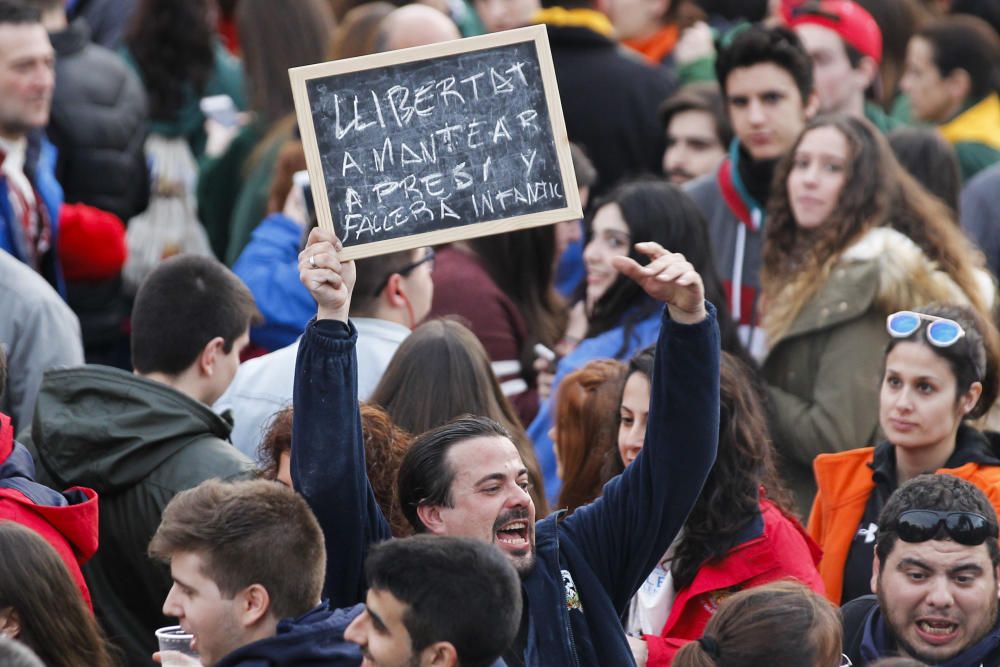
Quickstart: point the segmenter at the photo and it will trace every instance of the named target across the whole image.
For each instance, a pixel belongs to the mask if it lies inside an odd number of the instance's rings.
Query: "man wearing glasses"
[[[879,518],[880,532],[876,542],[871,586],[876,595],[859,598],[843,606],[845,664],[863,666],[887,656],[906,655],[929,664],[953,667],[1000,666],[1000,630],[997,623],[1000,552],[996,514],[986,496],[972,484],[949,474],[920,475],[893,492]]]
[[[434,288],[431,276],[435,256],[432,247],[423,247],[358,260],[356,264],[357,279],[351,305],[354,323],[358,331],[357,351],[359,399],[366,400],[378,383],[396,350],[409,334],[430,312]],[[247,455],[253,457],[268,422],[275,412],[291,404],[295,365],[299,344],[298,339],[290,345],[242,364],[229,389],[214,406],[215,411],[231,410],[235,424],[231,437],[233,444]]]

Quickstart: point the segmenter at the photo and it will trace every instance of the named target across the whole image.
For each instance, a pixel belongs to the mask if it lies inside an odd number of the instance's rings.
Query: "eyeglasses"
[[[967,546],[975,546],[981,544],[989,537],[998,538],[998,528],[981,514],[963,511],[948,512],[933,510],[909,510],[902,512],[894,524],[894,530],[902,541],[913,543],[917,543],[936,539],[943,528],[948,537],[960,544]]]
[[[420,266],[426,263],[430,263],[432,271],[435,258],[435,253],[433,249],[428,249],[426,254],[421,258],[385,276],[373,293],[373,296],[376,297],[385,289],[392,275],[398,274],[405,277],[407,276]]]
[[[953,320],[911,311],[899,311],[887,317],[887,331],[893,338],[907,338],[920,328],[922,319],[930,322],[925,329],[925,337],[930,344],[940,348],[949,347],[965,336],[965,332],[959,323]]]

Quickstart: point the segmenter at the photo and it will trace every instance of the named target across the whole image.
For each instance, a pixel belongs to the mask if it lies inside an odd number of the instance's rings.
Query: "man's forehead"
[[[797,90],[797,85],[791,73],[783,67],[771,61],[765,61],[746,66],[735,67],[728,75],[726,81],[726,94],[728,98],[738,95],[761,94],[771,91],[780,91]]]
[[[890,565],[913,561],[918,561],[922,564],[934,569],[948,569],[965,564],[979,565],[985,569],[990,566],[990,558],[988,549],[985,543],[972,546],[960,544],[952,540],[932,540],[916,543],[909,543],[898,539],[889,555]]]
[[[54,53],[48,34],[43,26],[39,23],[14,24],[8,23],[0,23],[0,57],[7,59],[18,56],[19,54],[46,55]]]
[[[448,463],[452,466],[456,476],[487,474],[482,472],[488,469],[492,472],[517,472],[524,467],[522,460],[516,448],[509,438],[498,436],[483,436],[472,438],[456,443],[450,447],[447,456]]]

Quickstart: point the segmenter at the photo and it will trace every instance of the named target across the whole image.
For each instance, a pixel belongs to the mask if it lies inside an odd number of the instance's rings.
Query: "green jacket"
[[[844,253],[824,285],[783,327],[764,362],[761,371],[769,387],[772,433],[780,458],[783,479],[795,495],[801,517],[807,516],[816,491],[811,464],[816,455],[875,445],[879,433],[878,410],[881,366],[888,337],[884,318],[898,310],[915,308],[933,301],[968,303],[968,299],[949,276],[936,268],[910,239],[889,228],[874,229]],[[775,331],[773,308],[764,323],[769,333]],[[983,290],[993,289],[984,273]]]
[[[125,651],[127,665],[151,665],[150,655],[158,648],[153,631],[174,621],[163,616],[160,609],[172,584],[168,568],[147,558],[146,549],[160,521],[162,511],[175,494],[215,477],[227,480],[253,477],[253,464],[227,441],[232,425],[201,403],[165,385],[110,367],[91,365],[46,371],[38,400],[31,438],[25,444],[35,457],[39,480],[58,489],[78,485],[94,488],[99,494],[99,549],[83,570],[97,614],[110,639]]]

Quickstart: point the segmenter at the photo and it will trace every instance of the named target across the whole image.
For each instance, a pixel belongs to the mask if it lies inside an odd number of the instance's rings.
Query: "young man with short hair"
[[[616,258],[615,267],[666,306],[657,350],[645,447],[632,466],[605,487],[602,498],[564,518],[557,513],[537,522],[524,464],[507,431],[483,417],[464,417],[417,437],[399,472],[399,500],[415,530],[435,535],[469,537],[497,545],[520,574],[524,607],[516,640],[503,657],[506,664],[555,667],[633,664],[632,653],[619,620],[633,594],[675,537],[696,499],[714,461],[718,437],[719,384],[719,336],[712,306],[705,303],[702,281],[689,262],[651,242],[636,246],[651,261],[644,267],[627,257]],[[329,543],[340,545],[328,553],[326,592],[340,605],[357,602],[365,591],[360,567],[370,545],[391,536],[367,481],[357,405],[354,354],[355,329],[348,319],[355,276],[354,263],[337,260],[342,245],[332,233],[316,228],[300,258],[301,277],[318,301],[317,319],[306,328],[297,362],[292,457],[292,480],[316,513]]]
[[[205,666],[324,664],[330,667],[356,665],[360,662],[357,649],[343,641],[343,631],[362,609],[332,610],[321,599],[326,551],[320,527],[303,499],[285,486],[264,480],[229,483],[211,480],[176,495],[163,511],[162,520],[148,547],[149,556],[169,564],[173,584],[162,603],[163,616],[176,617],[182,628],[195,636],[192,645]]]
[[[844,653],[859,667],[899,653],[929,664],[956,667],[1000,664],[1000,625],[998,621],[998,577],[1000,573],[1000,552],[996,513],[986,496],[970,482],[945,474],[920,475],[897,489],[887,502],[878,519],[880,528],[875,547],[871,585],[875,595],[856,599],[843,607]]]
[[[686,86],[666,100],[660,107],[659,114],[666,136],[666,149],[663,155],[663,171],[668,180],[678,185],[714,172],[725,158],[727,149],[732,139],[732,132],[720,92],[715,83],[696,83]]]
[[[434,284],[431,276],[434,266],[434,252],[429,246],[362,259],[357,262],[357,285],[354,299],[355,325],[358,330],[358,397],[365,401],[374,390],[398,347],[416,326],[427,317],[433,300]],[[292,403],[295,365],[299,344],[298,338],[294,343],[270,353],[243,363],[230,387],[213,407],[218,412],[231,410],[234,424],[231,440],[240,451],[253,459],[269,420],[275,413]],[[262,225],[281,222],[268,217]],[[248,259],[245,252],[240,261]]]
[[[858,117],[865,117],[885,134],[903,124],[888,116],[873,102],[866,100],[866,94],[877,83],[882,56],[882,33],[874,18],[862,6],[851,0],[811,0],[798,5],[783,4],[785,22],[794,29],[813,62],[813,76],[821,112],[826,113],[842,113]]]
[[[716,172],[691,182],[685,188],[706,218],[718,269],[729,291],[731,313],[740,326],[742,340],[751,354],[761,355],[764,347],[763,333],[756,331],[762,235],[766,204],[771,188],[773,172],[778,160],[788,152],[808,120],[818,110],[818,100],[813,91],[813,70],[811,61],[794,32],[786,28],[752,25],[736,34],[720,51],[716,63],[716,72],[735,137],[729,148],[729,155]]]
[[[357,616],[345,632],[346,639],[359,645],[366,660],[375,667],[405,667],[413,665],[443,667],[491,667],[510,645],[518,631],[522,611],[520,584],[516,571],[497,548],[476,540],[448,537],[416,536],[401,540],[390,540],[374,546],[366,562],[368,589],[364,612]]]
[[[1000,38],[989,24],[973,16],[950,16],[931,21],[914,35],[908,44],[905,71],[899,86],[909,97],[914,118],[924,122],[936,124],[942,135],[954,145],[964,180],[968,180],[980,171],[1000,161],[1000,58]]]
[[[32,449],[42,483],[59,488],[77,485],[93,488],[99,493],[99,550],[83,569],[96,612],[111,640],[124,650],[128,664],[143,664],[156,647],[155,629],[167,624],[159,609],[171,583],[165,569],[153,567],[145,556],[146,546],[158,526],[163,509],[175,494],[210,478],[233,479],[252,476],[254,466],[227,441],[232,426],[208,407],[223,393],[237,371],[240,353],[248,339],[248,327],[257,313],[251,294],[235,275],[217,260],[186,254],[164,261],[147,277],[136,295],[132,319],[132,358],[135,374],[109,367],[89,365],[46,372],[39,395],[31,439],[24,444]]]
[[[65,291],[56,249],[59,213],[64,194],[55,176],[56,149],[45,139],[42,131],[48,123],[55,79],[54,70],[55,54],[37,8],[16,0],[0,0],[0,177],[0,247],[37,271],[63,295]]]

